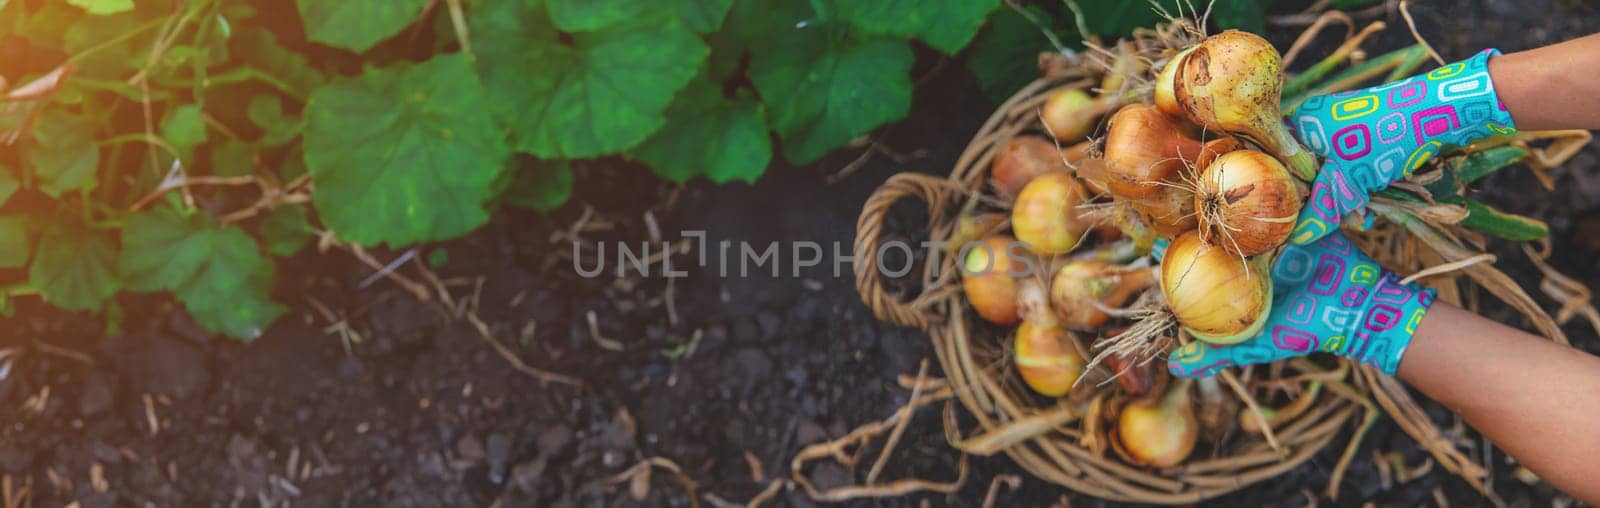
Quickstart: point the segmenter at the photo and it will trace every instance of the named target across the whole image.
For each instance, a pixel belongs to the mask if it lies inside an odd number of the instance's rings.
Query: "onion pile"
[[[994,144],[987,180],[997,200],[970,199],[949,236],[964,245],[959,260],[966,300],[977,315],[995,327],[995,339],[1006,342],[1014,377],[1035,394],[1102,409],[1084,413],[1084,440],[1110,444],[1127,463],[1156,468],[1180,465],[1192,452],[1202,428],[1210,436],[1231,432],[1239,404],[1212,384],[1173,381],[1155,357],[1170,348],[1178,324],[1192,338],[1218,344],[1237,343],[1260,333],[1273,296],[1267,269],[1291,230],[1304,198],[1294,167],[1303,153],[1277,122],[1277,105],[1279,63],[1271,46],[1250,35],[1227,31],[1168,58],[1160,69],[1139,69],[1140,58],[1118,58],[1095,98],[1076,85],[1050,91],[1039,106],[1037,126]],[[1158,236],[1171,240],[1159,267],[1147,255]],[[1119,347],[1141,340],[1158,347]],[[1130,93],[1135,82],[1155,84]],[[1129,81],[1137,73],[1153,74]]]

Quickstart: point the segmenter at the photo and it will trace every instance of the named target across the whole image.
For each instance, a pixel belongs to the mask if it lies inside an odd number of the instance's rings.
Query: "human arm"
[[[1492,49],[1416,76],[1364,89],[1311,97],[1302,103],[1287,118],[1301,144],[1325,160],[1290,240],[1305,245],[1336,229],[1344,215],[1363,209],[1371,194],[1410,174],[1437,154],[1490,137],[1515,133],[1518,129],[1584,129],[1600,127],[1600,82],[1587,77],[1588,70],[1600,66],[1600,34],[1504,56]]]
[[[1398,378],[1446,406],[1516,460],[1559,489],[1590,504],[1600,503],[1600,455],[1600,372],[1600,357],[1533,336],[1443,303],[1427,311],[1399,366]]]
[[[1508,54],[1489,60],[1488,69],[1500,98],[1520,129],[1529,130],[1573,129],[1600,129],[1600,81],[1588,73],[1600,68],[1600,33],[1552,45]]]

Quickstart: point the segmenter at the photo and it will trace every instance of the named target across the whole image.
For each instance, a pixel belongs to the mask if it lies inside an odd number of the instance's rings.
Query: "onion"
[[[1159,234],[1166,237],[1172,237],[1199,227],[1194,205],[1194,192],[1184,187],[1173,186],[1161,188],[1149,198],[1130,202],[1131,208],[1135,211]]]
[[[1017,282],[1011,272],[1017,271],[1017,260],[1007,250],[1015,240],[1008,235],[995,235],[984,239],[981,244],[969,249],[963,263],[963,276],[962,285],[967,300],[982,318],[992,323],[1004,325],[1016,323],[1020,318],[1018,303]]]
[[[1105,168],[1105,162],[1103,158],[1088,157],[1073,162],[1076,166],[1076,175],[1086,188],[1098,196],[1105,196],[1110,194],[1109,190],[1106,185],[1107,174]]]
[[[1243,149],[1243,144],[1233,137],[1224,135],[1224,136],[1208,141],[1203,144],[1200,152],[1195,161],[1194,167],[1198,169],[1202,170],[1208,167],[1221,155],[1238,150]]]
[[[1041,108],[1040,117],[1047,131],[1055,138],[1064,142],[1079,142],[1093,130],[1099,118],[1104,115],[1110,104],[1110,100],[1093,98],[1083,90],[1075,87],[1061,87],[1051,92]]]
[[[1163,187],[1163,183],[1177,181],[1181,170],[1198,158],[1203,145],[1199,140],[1186,136],[1177,122],[1148,105],[1132,104],[1121,109],[1111,118],[1105,142],[1105,153],[1108,189],[1116,196],[1131,200],[1141,200],[1151,198]]]
[[[1093,220],[1078,210],[1078,206],[1087,202],[1087,197],[1082,185],[1066,172],[1052,172],[1036,178],[1024,187],[1013,204],[1012,215],[1012,227],[1017,239],[1028,244],[1033,252],[1043,255],[1061,254],[1072,250],[1079,242],[1088,228],[1093,225]]]
[[[1240,404],[1238,400],[1225,393],[1217,376],[1195,379],[1198,395],[1196,415],[1202,432],[1209,438],[1220,440],[1237,428],[1237,421],[1234,417]]]
[[[1107,354],[1102,362],[1111,373],[1122,392],[1132,399],[1146,399],[1152,397],[1159,392],[1161,384],[1167,380],[1164,373],[1159,373],[1153,368],[1154,363],[1140,360],[1130,355],[1116,354]],[[1106,337],[1113,337],[1123,332],[1125,329],[1115,329],[1106,333]]]
[[[1279,106],[1281,91],[1281,64],[1278,52],[1268,41],[1256,35],[1236,30],[1227,30],[1207,38],[1180,58],[1174,58],[1161,74],[1172,73],[1173,100],[1189,119],[1206,127],[1243,136],[1288,163],[1302,179],[1311,180],[1316,172],[1314,155],[1302,148],[1282,123]]]
[[[1252,150],[1240,150],[1223,154],[1207,167],[1198,180],[1195,201],[1201,239],[1209,244],[1219,245],[1235,255],[1253,256],[1271,251],[1287,240],[1301,207],[1301,201],[1296,183],[1284,167],[1274,157]]]
[[[1178,69],[1181,65],[1178,64],[1194,50],[1196,46],[1185,49],[1171,58],[1158,75],[1154,91],[1154,103],[1159,111],[1174,116],[1181,116],[1185,114],[1182,108],[1178,103],[1175,95],[1174,84],[1176,74]]]
[[[1025,321],[1017,328],[1015,342],[1015,362],[1018,370],[1025,383],[1039,394],[1052,397],[1058,397],[1066,394],[1082,374],[1086,362],[1077,351],[1070,333],[1058,325],[1043,325]]]
[[[1062,154],[1050,140],[1036,136],[1018,136],[1009,140],[995,156],[990,167],[990,175],[993,184],[1000,195],[1007,197],[1015,197],[1028,182],[1041,175],[1054,171],[1065,171]]]
[[[1031,389],[1045,396],[1058,397],[1066,394],[1082,374],[1086,363],[1079,353],[1074,337],[1059,322],[1050,310],[1042,285],[1036,280],[1029,279],[1022,282],[1018,298],[1026,318],[1016,330],[1014,348],[1014,361],[1023,380]]]
[[[1268,268],[1270,256],[1240,258],[1217,246],[1209,245],[1202,241],[1197,232],[1191,231],[1174,238],[1170,243],[1160,267],[1160,284],[1168,305],[1177,321],[1196,338],[1212,344],[1231,344],[1241,342],[1260,333],[1271,305],[1272,290]]]
[[[1131,401],[1123,408],[1118,418],[1116,433],[1115,449],[1130,462],[1143,466],[1168,467],[1178,465],[1192,452],[1197,440],[1198,428],[1189,391],[1190,382],[1175,383],[1158,401]]]
[[[1056,314],[1063,326],[1073,330],[1092,331],[1101,328],[1111,317],[1101,308],[1118,308],[1124,306],[1134,297],[1154,284],[1154,275],[1150,269],[1127,269],[1106,261],[1094,259],[1076,259],[1065,264],[1055,273],[1050,286],[1050,300]]]

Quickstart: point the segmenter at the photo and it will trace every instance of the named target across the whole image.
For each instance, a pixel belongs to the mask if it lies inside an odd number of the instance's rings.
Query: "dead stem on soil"
[[[1557,323],[1564,325],[1579,315],[1583,316],[1597,333],[1600,333],[1600,316],[1592,302],[1592,293],[1586,285],[1559,272],[1549,265],[1547,261],[1550,243],[1547,237],[1543,242],[1545,253],[1535,251],[1528,243],[1522,246],[1524,252],[1540,271],[1544,277],[1539,286],[1541,291],[1562,305],[1554,317]]]
[[[324,250],[329,247],[335,247],[346,250],[368,267],[383,274],[387,278],[399,285],[420,301],[427,302],[432,300],[432,296],[428,288],[408,277],[393,270],[384,270],[385,265],[377,261],[372,255],[359,245],[343,242],[336,237],[331,230],[313,230],[319,238],[319,249]]]
[[[1438,65],[1444,65],[1447,63],[1431,45],[1421,36],[1416,27],[1414,19],[1409,11],[1408,0],[1400,0],[1398,8],[1408,27],[1415,40],[1426,49],[1431,58],[1435,60]]]
[[[477,331],[480,338],[490,345],[492,349],[515,369],[523,373],[547,383],[557,383],[575,386],[583,385],[578,379],[564,375],[532,367],[523,362],[515,353],[495,339],[489,326],[475,313],[470,313],[465,317]]]
[[[1021,483],[1021,478],[1013,474],[1001,474],[994,477],[981,504],[982,508],[993,508],[996,504],[998,494],[1002,485],[1006,486],[1009,490],[1014,491],[1020,487]]]
[[[1284,53],[1281,62],[1281,68],[1288,69],[1300,53],[1329,23],[1336,21],[1342,22],[1346,26],[1345,39],[1350,38],[1354,33],[1355,25],[1353,19],[1348,15],[1339,10],[1323,12],[1295,40],[1288,51]]]
[[[866,479],[867,484],[875,484],[878,476],[886,465],[891,454],[898,443],[910,421],[910,413],[913,409],[908,405],[899,409],[896,416],[899,421],[894,426],[873,465],[869,470]],[[925,357],[920,363],[919,371],[916,377],[918,381],[914,384],[910,399],[915,401],[921,393],[923,385],[920,381],[926,377],[928,362]]]
[[[805,490],[808,496],[817,501],[834,502],[860,498],[894,497],[921,491],[953,493],[963,485],[967,476],[967,456],[963,453],[958,466],[958,476],[953,482],[943,483],[913,478],[897,480],[882,484],[876,483],[876,476],[892,451],[907,422],[917,410],[930,404],[949,399],[953,393],[949,386],[941,386],[927,393],[921,389],[930,384],[925,380],[927,363],[924,359],[917,379],[911,383],[914,388],[910,400],[893,414],[885,419],[863,425],[838,439],[809,445],[800,450],[791,461],[791,481]],[[860,454],[871,440],[886,431],[891,433],[868,477],[866,484],[837,487],[824,491],[818,490],[804,473],[806,463],[828,457],[847,469],[852,469],[859,464]]]
[[[14,487],[13,482],[13,478],[9,473],[0,478],[0,500],[3,500],[3,504],[5,508],[21,508],[27,504],[32,485],[32,481],[31,477],[27,478],[21,487]]]
[[[682,468],[672,461],[663,457],[656,456],[643,459],[638,463],[610,478],[607,482],[614,484],[628,482],[630,494],[635,501],[643,501],[647,499],[649,494],[649,484],[653,468],[659,468],[672,473],[685,490],[692,507],[699,507],[698,485],[695,481],[684,473]]]
[[[322,318],[330,323],[321,330],[325,334],[338,334],[347,357],[353,355],[353,345],[361,342],[364,338],[350,325],[348,317],[344,316],[342,310],[337,314],[314,296],[307,295],[307,301]]]
[[[705,500],[715,508],[759,508],[774,498],[789,482],[781,478],[773,480],[760,492],[744,504],[740,504],[728,501],[711,492],[704,494]]]

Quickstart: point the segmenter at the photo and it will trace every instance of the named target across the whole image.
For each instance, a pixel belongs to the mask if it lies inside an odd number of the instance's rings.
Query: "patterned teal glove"
[[[1363,208],[1372,193],[1407,175],[1446,148],[1465,145],[1488,136],[1515,133],[1514,123],[1495,91],[1486,62],[1500,52],[1490,48],[1468,60],[1440,67],[1426,74],[1370,88],[1313,97],[1300,104],[1292,123],[1301,142],[1326,160],[1313,185],[1311,195],[1290,238],[1293,243],[1308,244],[1336,230],[1343,215]]]
[[[1287,245],[1271,270],[1275,296],[1262,334],[1235,345],[1215,346],[1192,340],[1169,355],[1169,369],[1175,376],[1188,378],[1211,376],[1224,367],[1269,362],[1324,351],[1374,366],[1387,374],[1393,375],[1422,318],[1434,301],[1435,291],[1412,284],[1400,284],[1400,279],[1354,247],[1344,235],[1336,231],[1309,245]]]

